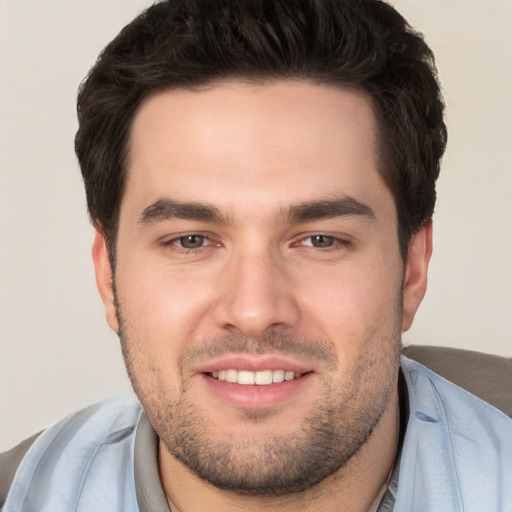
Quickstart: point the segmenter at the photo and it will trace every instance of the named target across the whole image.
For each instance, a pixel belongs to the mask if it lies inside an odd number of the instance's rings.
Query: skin
[[[130,166],[120,212],[114,296],[111,268],[103,236],[98,229],[93,248],[96,276],[110,326],[120,335],[131,381],[160,438],[160,470],[163,486],[174,511],[267,510],[269,506],[285,510],[367,510],[388,478],[395,456],[399,412],[397,386],[401,330],[408,329],[425,292],[427,269],[431,251],[431,223],[414,236],[405,263],[399,255],[396,213],[393,198],[380,177],[376,157],[376,123],[369,100],[362,94],[326,86],[287,81],[253,85],[228,81],[200,91],[170,90],[146,99],[132,124]],[[246,471],[248,479],[262,479],[270,467],[280,468],[283,475],[318,434],[309,426],[321,417],[339,439],[330,445],[342,463],[303,488],[264,495],[223,489],[221,485],[212,485],[186,467],[185,438],[175,439],[176,432],[194,433],[206,459],[228,445],[228,454],[217,460],[216,472],[233,477]],[[254,366],[275,356],[281,365],[296,364],[306,372],[283,397],[273,400],[267,390],[247,401],[217,392],[205,370],[217,361],[236,356]],[[315,465],[322,467],[333,463],[316,454]],[[311,203],[316,202],[321,215],[312,214]]]

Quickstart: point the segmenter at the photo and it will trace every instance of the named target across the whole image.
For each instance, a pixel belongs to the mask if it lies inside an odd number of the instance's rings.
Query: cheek
[[[170,354],[179,354],[190,340],[197,339],[209,307],[208,294],[205,286],[200,280],[187,278],[182,274],[169,272],[150,265],[129,265],[127,261],[123,268],[119,268],[116,280],[118,296],[123,322],[128,330],[130,338],[142,341],[147,351],[152,353],[157,357],[166,357]]]
[[[360,268],[359,264],[357,268],[348,266],[342,269],[333,269],[325,275],[317,275],[315,279],[303,284],[301,293],[303,314],[315,322],[318,334],[332,340],[345,351],[352,349],[359,350],[358,346],[366,341],[384,337],[388,338],[395,329],[401,317],[400,296],[400,280],[395,269],[385,268],[380,264]],[[395,274],[394,280],[389,278]]]

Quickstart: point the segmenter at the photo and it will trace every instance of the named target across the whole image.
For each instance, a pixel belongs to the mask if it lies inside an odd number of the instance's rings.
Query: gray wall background
[[[0,0],[0,412],[0,451],[80,407],[128,388],[117,339],[107,328],[95,286],[90,251],[92,238],[80,176],[73,151],[76,88],[104,45],[149,2],[142,0]],[[425,35],[436,55],[448,107],[449,145],[438,187],[439,199],[435,220],[435,252],[431,267],[429,291],[406,342],[455,346],[512,356],[512,179],[511,166],[512,72],[512,0],[396,0],[392,3]]]

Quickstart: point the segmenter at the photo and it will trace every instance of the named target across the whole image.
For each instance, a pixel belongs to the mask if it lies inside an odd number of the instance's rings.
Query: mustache
[[[230,353],[259,354],[272,354],[276,353],[295,356],[302,359],[315,360],[335,369],[338,365],[337,355],[332,345],[326,342],[293,334],[277,333],[269,333],[257,338],[249,338],[241,334],[232,333],[209,340],[203,340],[186,347],[179,362],[179,368],[183,369],[206,359],[218,357]]]

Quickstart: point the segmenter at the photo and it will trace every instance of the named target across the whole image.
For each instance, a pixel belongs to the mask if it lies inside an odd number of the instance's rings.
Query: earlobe
[[[403,306],[402,331],[407,331],[411,326],[417,310],[426,292],[428,267],[432,251],[432,220],[430,219],[424,227],[414,235],[409,246],[403,284]]]
[[[102,232],[96,228],[95,232],[95,236],[92,248],[92,255],[95,269],[96,283],[105,308],[106,319],[110,327],[117,333],[119,328],[116,311],[116,306],[113,285],[113,276],[105,238]]]

